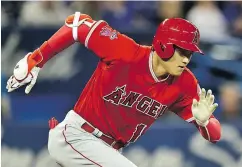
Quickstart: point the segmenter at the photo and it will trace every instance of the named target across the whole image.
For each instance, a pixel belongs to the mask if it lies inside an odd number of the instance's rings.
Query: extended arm
[[[212,95],[212,91],[210,90],[207,91],[207,95],[205,89],[202,89],[200,96],[199,94],[200,99],[198,102],[195,98],[193,101],[192,108],[192,113],[195,120],[193,122],[200,132],[203,137],[207,140],[213,143],[215,143],[220,140],[221,136],[221,127],[219,121],[211,114],[214,112],[218,105],[217,103],[214,103],[214,95]]]
[[[81,39],[85,39],[88,33],[95,21],[92,20],[90,16],[83,14],[82,15],[78,12],[74,15],[72,15],[67,18],[64,25],[49,39],[46,41],[38,48],[32,52],[29,53],[22,59],[17,63],[14,69],[13,74],[9,79],[6,87],[9,93],[16,89],[26,84],[28,84],[25,90],[25,93],[28,94],[36,82],[38,74],[40,70],[48,60],[77,41],[78,36],[77,33],[78,27],[81,27],[80,31],[84,32],[80,34]],[[83,23],[87,22],[87,24]],[[82,41],[84,40],[79,40]]]
[[[215,143],[220,140],[221,136],[221,127],[219,121],[213,116],[213,112],[214,112],[218,105],[217,103],[214,103],[214,95],[212,95],[212,91],[208,89],[207,96],[205,89],[201,89],[201,93],[197,93],[197,91],[181,99],[171,110],[184,120],[196,126],[199,131],[204,138],[209,141],[213,143]],[[200,91],[200,86],[199,89]]]
[[[30,83],[26,88],[24,92],[28,94],[34,85],[36,81],[39,72],[46,62],[63,50],[67,48],[74,43],[78,42],[82,44],[86,47],[91,50],[104,61],[118,60],[122,58],[122,60],[127,61],[132,60],[139,47],[139,45],[135,43],[135,41],[128,37],[112,29],[105,21],[101,20],[97,21],[93,20],[90,16],[76,12],[75,14],[67,17],[63,26],[53,35],[38,48],[31,53],[29,53],[22,59],[18,62],[14,69],[13,75],[10,78],[7,83],[8,93],[28,83]]]

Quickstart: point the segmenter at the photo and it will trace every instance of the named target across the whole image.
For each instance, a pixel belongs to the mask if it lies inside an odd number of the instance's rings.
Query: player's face
[[[165,68],[166,72],[172,75],[177,76],[181,75],[183,71],[190,61],[192,56],[192,54],[193,52],[177,47],[175,47],[175,51],[173,56],[167,61],[163,61],[163,67]]]

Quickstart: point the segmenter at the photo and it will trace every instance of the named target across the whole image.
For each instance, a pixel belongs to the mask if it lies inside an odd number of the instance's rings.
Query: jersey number
[[[136,126],[135,131],[134,131],[132,136],[128,142],[132,143],[136,141],[142,134],[144,130],[144,129],[148,126],[142,123],[140,124],[139,124]]]

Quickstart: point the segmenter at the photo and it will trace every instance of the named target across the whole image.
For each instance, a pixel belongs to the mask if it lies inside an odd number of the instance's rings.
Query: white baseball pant
[[[106,143],[92,134],[87,132],[81,128],[82,124],[86,121],[84,119],[72,110],[69,111],[64,120],[53,129],[51,129],[49,133],[48,148],[51,157],[55,159],[57,163],[64,167],[86,167],[84,166],[93,167],[137,167],[117,150],[116,150]]]

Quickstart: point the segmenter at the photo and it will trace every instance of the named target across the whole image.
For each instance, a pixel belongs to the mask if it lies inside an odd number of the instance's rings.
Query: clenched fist
[[[193,99],[192,110],[193,117],[194,117],[198,125],[202,126],[206,126],[207,125],[209,121],[208,121],[210,117],[218,106],[218,104],[216,103],[214,103],[214,95],[213,95],[211,90],[209,89],[206,94],[206,91],[203,87],[200,96],[199,94],[200,100],[198,101],[195,99]]]

